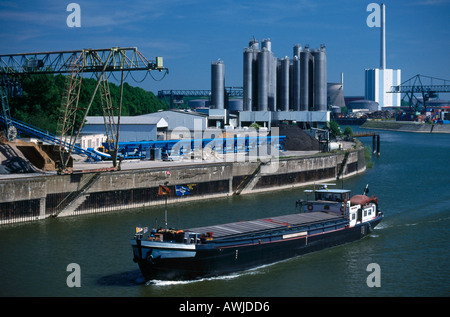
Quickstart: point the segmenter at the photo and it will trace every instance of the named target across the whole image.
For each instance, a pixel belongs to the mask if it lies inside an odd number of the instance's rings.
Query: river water
[[[450,296],[450,168],[450,134],[425,134],[379,131],[381,138],[381,157],[372,157],[374,165],[364,173],[344,180],[344,188],[352,189],[355,194],[362,194],[365,184],[369,183],[370,193],[378,196],[386,218],[369,236],[359,241],[233,275],[196,281],[144,283],[137,265],[133,262],[130,241],[137,225],[154,227],[155,222],[162,226],[164,218],[164,207],[155,207],[76,217],[49,219],[31,223],[13,224],[0,227],[0,296],[54,296],[179,297],[202,296],[233,297],[376,296]],[[302,187],[288,190],[169,205],[168,226],[185,228],[280,215],[295,212],[295,200],[305,197]],[[73,272],[67,267],[72,263],[78,264],[80,287],[68,287],[67,280]],[[367,281],[373,270],[367,270],[370,263],[379,265],[377,279],[380,283],[379,287],[369,287]],[[363,142],[371,146],[373,138],[362,138]]]

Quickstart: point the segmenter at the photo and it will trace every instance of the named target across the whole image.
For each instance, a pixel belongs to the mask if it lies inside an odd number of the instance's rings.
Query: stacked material
[[[321,148],[318,140],[308,134],[303,130],[297,126],[291,125],[281,125],[279,128],[279,136],[286,136],[285,143],[285,150],[292,151],[313,151],[315,150],[320,151]]]

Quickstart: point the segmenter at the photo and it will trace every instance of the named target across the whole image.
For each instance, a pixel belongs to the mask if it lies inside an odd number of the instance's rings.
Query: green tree
[[[53,133],[56,133],[57,123],[59,119],[62,96],[65,89],[66,81],[66,76],[62,75],[33,75],[22,78],[23,97],[10,98],[10,107],[12,117]],[[153,93],[138,87],[134,87],[125,82],[123,86],[122,116],[132,116],[145,114],[168,108],[167,104],[157,98]],[[97,83],[96,78],[83,78],[80,91],[79,102],[79,107],[87,107],[91,99]],[[98,89],[88,114],[90,116],[101,116],[103,113],[100,95],[100,91]],[[109,88],[113,105],[118,107],[120,98],[120,86],[109,82]]]
[[[338,123],[336,121],[332,120],[329,120],[331,121],[327,123],[326,128],[329,130],[330,134],[331,137],[335,138],[342,135],[342,130]]]

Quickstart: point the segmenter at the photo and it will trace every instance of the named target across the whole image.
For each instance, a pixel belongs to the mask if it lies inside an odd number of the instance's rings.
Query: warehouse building
[[[120,123],[119,142],[132,142],[139,141],[158,140],[158,134],[165,134],[168,127],[168,123],[164,118],[139,116],[122,116],[120,119]],[[105,125],[103,116],[86,116],[86,122],[80,134],[86,138],[90,135],[97,135],[105,134]],[[113,119],[117,124],[117,117]]]

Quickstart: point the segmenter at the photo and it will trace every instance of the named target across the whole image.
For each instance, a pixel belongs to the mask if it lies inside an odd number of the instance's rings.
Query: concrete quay
[[[364,172],[366,168],[363,147],[356,149],[349,149],[332,153],[318,153],[314,151],[284,152],[278,157],[265,156],[256,158],[231,156],[212,160],[184,160],[171,162],[157,161],[123,161],[120,170],[112,171],[102,171],[112,166],[111,162],[90,163],[74,162],[74,173],[65,175],[58,175],[54,172],[0,175],[0,225],[17,222],[34,221],[51,217],[75,216],[92,213],[99,213],[164,204],[166,197],[158,194],[159,186],[164,185],[170,189],[167,199],[167,203],[179,203],[191,200],[197,200],[274,190],[330,181]],[[177,188],[187,189],[189,194],[181,196],[177,195]]]

